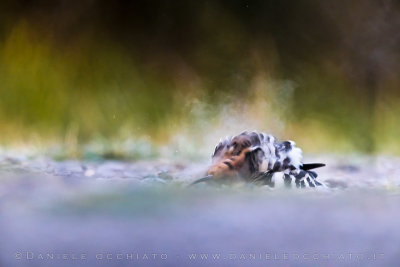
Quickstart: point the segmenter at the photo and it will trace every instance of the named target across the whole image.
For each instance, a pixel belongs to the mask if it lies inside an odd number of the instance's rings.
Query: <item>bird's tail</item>
[[[313,169],[322,167],[326,166],[325,164],[321,163],[307,163],[309,164],[304,164],[299,168],[306,171]]]
[[[327,187],[323,183],[318,181],[317,178],[318,174],[311,169],[320,168],[326,165],[322,163],[310,163],[308,164],[303,164],[300,168],[301,170],[294,171],[283,175],[284,185],[287,187],[291,187],[294,185],[299,188],[310,187]],[[257,184],[268,185],[274,187],[275,185],[274,172],[270,170],[270,171],[258,173],[255,175],[253,175],[253,183]]]

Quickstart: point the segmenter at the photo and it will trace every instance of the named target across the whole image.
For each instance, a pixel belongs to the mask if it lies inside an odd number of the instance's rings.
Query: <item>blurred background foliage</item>
[[[157,1],[101,0],[3,0],[0,5],[0,143],[5,146],[31,145],[49,147],[56,144],[65,155],[83,156],[82,148],[97,147],[99,153],[123,154],[131,157],[156,156],[164,153],[209,155],[219,138],[246,130],[256,129],[273,133],[283,139],[292,139],[307,152],[316,153],[332,152],[391,153],[400,154],[400,116],[400,5],[398,1],[382,0],[332,0],[328,1],[306,0],[287,1],[283,0]]]

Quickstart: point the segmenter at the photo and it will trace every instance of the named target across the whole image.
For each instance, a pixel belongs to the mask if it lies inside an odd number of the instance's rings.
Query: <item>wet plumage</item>
[[[248,182],[274,187],[280,184],[289,187],[311,187],[324,186],[321,182],[317,181],[317,173],[310,169],[326,166],[320,163],[306,164],[302,164],[302,150],[296,146],[295,142],[291,141],[280,141],[271,135],[255,131],[253,132],[244,132],[236,136],[230,137],[220,140],[216,147],[212,156],[212,164],[207,173],[213,179],[228,179],[237,176]]]

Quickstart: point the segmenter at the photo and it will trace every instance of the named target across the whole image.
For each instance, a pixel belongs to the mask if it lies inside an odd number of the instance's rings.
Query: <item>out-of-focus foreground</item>
[[[273,189],[245,185],[229,187],[209,187],[202,185],[187,187],[190,181],[200,176],[206,165],[201,163],[156,161],[148,162],[124,162],[116,161],[94,162],[70,161],[58,162],[45,158],[25,159],[0,156],[0,210],[2,215],[0,222],[0,266],[232,266],[395,266],[399,259],[399,210],[400,182],[399,159],[380,157],[335,158],[328,156],[320,158],[330,166],[319,170],[320,180],[332,186],[329,190],[301,189]]]

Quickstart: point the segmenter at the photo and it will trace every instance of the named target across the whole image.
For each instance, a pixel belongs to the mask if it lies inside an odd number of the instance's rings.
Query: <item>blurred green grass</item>
[[[335,21],[326,21],[313,11],[326,12],[323,5],[304,1],[291,5],[280,24],[272,18],[267,18],[271,28],[260,28],[257,34],[251,31],[251,22],[258,23],[263,14],[261,9],[253,22],[246,14],[235,14],[241,7],[222,2],[200,6],[187,4],[186,8],[195,15],[191,20],[184,15],[183,22],[191,22],[172,31],[163,20],[146,22],[142,30],[132,29],[136,38],[121,40],[109,33],[98,14],[94,16],[94,22],[79,29],[75,24],[73,34],[43,22],[56,22],[54,18],[35,23],[35,18],[47,12],[40,9],[35,13],[3,21],[0,43],[0,143],[7,147],[28,144],[44,147],[58,146],[57,153],[64,156],[80,157],[92,153],[83,151],[83,147],[99,146],[95,150],[111,157],[138,158],[142,155],[159,156],[164,148],[177,154],[209,154],[220,137],[240,131],[256,129],[271,132],[282,138],[294,139],[306,152],[315,153],[334,152],[389,153],[400,154],[400,148],[397,138],[400,132],[399,78],[395,71],[376,70],[371,73],[364,69],[364,63],[351,58],[352,52],[340,43],[326,44],[342,30],[342,39],[356,33]],[[149,147],[147,152],[124,152],[123,142],[145,142]],[[60,11],[60,21],[76,16],[74,6],[71,11]],[[283,12],[280,6],[269,9],[257,2],[269,15]],[[356,13],[369,14],[374,9],[353,7]],[[399,59],[399,50],[389,50],[384,53]],[[314,14],[310,22],[300,22],[307,12]],[[305,14],[291,16],[296,7],[302,7]],[[164,7],[169,19],[178,11]],[[177,39],[178,45],[170,43],[168,32]],[[311,29],[306,28],[319,21],[319,28]],[[134,26],[140,27],[142,21],[134,21]],[[149,28],[158,32],[145,32]],[[290,43],[297,38],[299,44]],[[120,28],[118,23],[111,31]]]

